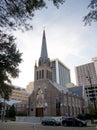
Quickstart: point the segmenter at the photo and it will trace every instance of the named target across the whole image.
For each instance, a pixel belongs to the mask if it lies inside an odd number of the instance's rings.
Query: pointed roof
[[[46,43],[45,30],[43,30],[42,45],[41,50],[41,56],[40,57],[42,58],[43,62],[46,62],[48,58],[47,47]]]

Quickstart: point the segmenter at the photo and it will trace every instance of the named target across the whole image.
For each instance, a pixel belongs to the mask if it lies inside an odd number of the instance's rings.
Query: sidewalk
[[[97,125],[97,123],[91,123],[91,120],[90,120],[87,122],[87,126],[91,126],[96,127]],[[95,121],[94,120],[94,122],[95,122]]]
[[[29,122],[21,122],[13,121],[7,120],[9,121],[3,121],[3,123],[0,119],[0,126],[4,124],[19,124],[17,125],[21,124],[28,125],[26,124],[31,124],[31,125],[35,124],[39,124],[41,123]],[[90,119],[89,121],[88,119],[87,126],[88,127],[96,127],[97,125],[97,123],[92,124]]]

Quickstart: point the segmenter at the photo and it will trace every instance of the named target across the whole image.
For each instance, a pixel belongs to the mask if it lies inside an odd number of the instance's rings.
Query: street
[[[76,130],[80,129],[81,130],[96,130],[97,128],[94,126],[80,127],[70,127],[56,126],[43,126],[40,124],[35,124],[23,122],[0,122],[0,130]]]

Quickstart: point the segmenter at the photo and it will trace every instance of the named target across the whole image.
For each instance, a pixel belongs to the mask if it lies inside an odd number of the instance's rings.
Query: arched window
[[[38,81],[38,70],[36,73],[36,78]]]
[[[42,70],[42,80],[44,77],[44,70]]]
[[[39,88],[37,92],[36,99],[36,106],[39,107],[43,107],[44,105],[44,96],[43,91]]]
[[[41,79],[41,71],[39,71],[39,79]]]

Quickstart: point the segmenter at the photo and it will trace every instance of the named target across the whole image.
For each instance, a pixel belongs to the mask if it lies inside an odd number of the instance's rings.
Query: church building
[[[60,85],[53,81],[53,70],[50,58],[48,56],[46,41],[45,30],[43,32],[42,42],[41,53],[37,66],[37,63],[35,63],[34,72],[34,89],[32,93],[29,98],[29,115],[32,116],[42,117],[43,116],[59,116],[64,115],[62,116],[71,115],[77,115],[83,113],[85,106],[84,99],[79,97],[77,97],[79,96],[71,93],[71,91],[70,93],[66,87],[60,87]]]

